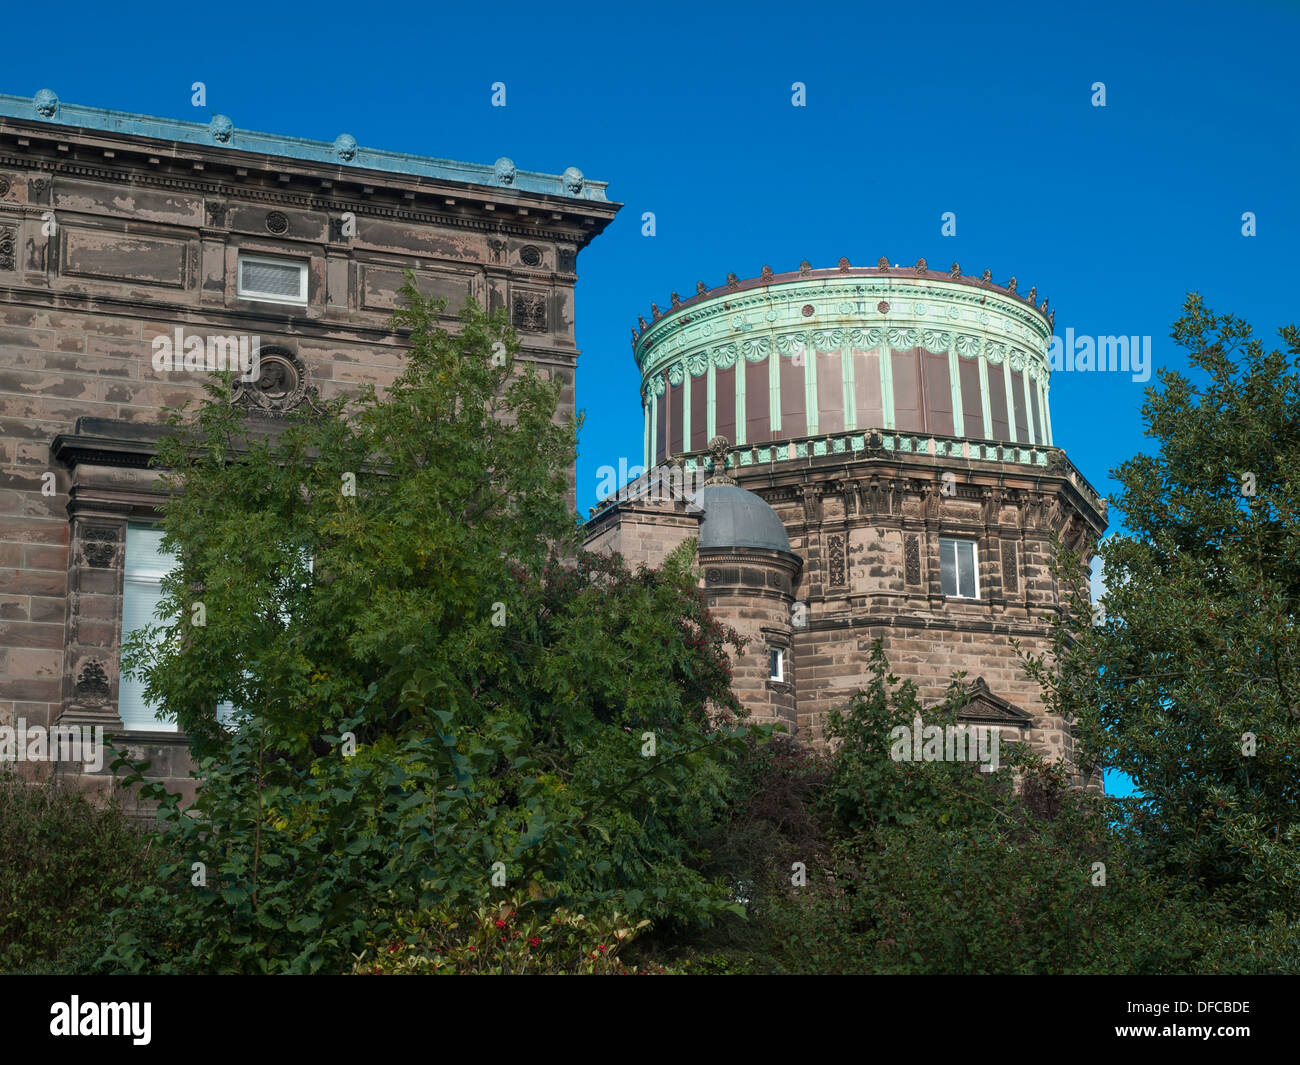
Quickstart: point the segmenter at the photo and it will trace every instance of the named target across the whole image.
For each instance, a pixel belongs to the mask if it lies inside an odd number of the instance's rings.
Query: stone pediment
[[[982,677],[974,682],[968,690],[968,701],[958,712],[958,720],[964,722],[972,722],[1020,727],[1030,727],[1033,723],[1033,717],[1029,713],[992,693]]]

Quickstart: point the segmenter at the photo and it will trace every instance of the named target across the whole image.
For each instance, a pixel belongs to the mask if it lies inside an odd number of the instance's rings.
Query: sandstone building
[[[1023,673],[1010,640],[1035,653],[1051,646],[1048,620],[1064,596],[1048,568],[1054,536],[1086,555],[1106,526],[1106,504],[1053,442],[1049,400],[1049,348],[1054,316],[1036,294],[960,273],[931,271],[923,260],[901,269],[882,258],[876,267],[801,268],[710,288],[701,281],[694,296],[652,309],[633,334],[633,352],[642,376],[645,469],[672,460],[689,474],[711,469],[710,481],[697,493],[647,493],[648,474],[633,491],[604,502],[587,523],[587,547],[653,563],[690,537],[698,537],[698,562],[711,608],[753,642],[734,663],[737,694],[759,721],[777,721],[808,742],[821,740],[823,715],[866,684],[867,651],[880,638],[894,673],[916,682],[923,700],[939,701],[957,669],[968,674],[970,700],[961,718],[973,724],[993,724],[1055,759],[1072,759],[1070,730],[1044,708],[1038,686]]]
[[[404,341],[388,325],[405,269],[413,270],[424,293],[447,297],[449,317],[470,297],[488,309],[506,307],[524,346],[520,356],[566,382],[562,404],[572,412],[575,367],[574,292],[578,253],[611,221],[619,206],[574,167],[557,176],[526,171],[504,158],[489,167],[363,147],[345,133],[329,144],[238,129],[225,115],[195,124],[73,105],[43,89],[34,99],[0,95],[0,725],[88,724],[125,736],[175,790],[189,787],[186,743],[119,674],[121,633],[149,619],[168,560],[158,552],[158,474],[148,469],[163,409],[201,396],[206,373],[154,368],[155,338],[176,336],[255,341],[261,376],[238,387],[231,400],[269,417],[363,383],[388,384],[400,370]]]

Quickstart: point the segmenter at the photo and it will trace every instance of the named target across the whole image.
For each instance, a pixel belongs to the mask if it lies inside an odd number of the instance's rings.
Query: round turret
[[[845,443],[826,442],[832,451],[854,446],[850,438],[872,429],[1042,447],[1052,444],[1048,405],[1049,351],[1053,317],[1034,289],[1021,296],[1014,277],[1004,286],[994,284],[987,270],[981,278],[963,276],[957,263],[947,272],[931,273],[923,259],[911,268],[892,267],[883,258],[875,268],[853,268],[843,259],[837,268],[776,274],[766,266],[759,278],[743,281],[731,274],[726,285],[711,290],[700,281],[695,296],[683,301],[674,292],[667,312],[652,304],[651,317],[633,337],[634,355],[641,370],[647,466],[677,455],[703,451],[712,436],[725,436],[738,446],[844,436]]]

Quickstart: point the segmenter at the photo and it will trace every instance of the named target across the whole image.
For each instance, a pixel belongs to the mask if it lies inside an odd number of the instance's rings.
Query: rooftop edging
[[[607,204],[607,182],[590,181],[574,166],[559,175],[520,170],[505,156],[489,166],[360,146],[350,134],[342,133],[331,143],[237,128],[228,116],[217,114],[206,124],[65,103],[51,90],[43,89],[31,98],[0,94],[0,116],[41,124],[151,138],[212,148],[239,150],[363,170],[367,169]]]

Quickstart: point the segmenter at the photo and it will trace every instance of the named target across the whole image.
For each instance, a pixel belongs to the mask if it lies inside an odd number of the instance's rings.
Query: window
[[[259,301],[303,305],[307,304],[307,263],[252,256],[240,254],[238,265],[238,294],[240,298]]]
[[[975,541],[940,538],[940,564],[941,588],[943,596],[974,599],[978,597],[978,587],[975,546]]]
[[[162,529],[136,525],[127,525],[123,595],[123,637],[137,629],[160,623],[154,612],[162,597],[161,581],[174,565],[174,556],[161,549]],[[179,726],[174,722],[160,720],[155,709],[145,699],[143,678],[122,676],[119,681],[119,714],[126,730],[177,731]]]
[[[783,672],[784,660],[784,650],[777,648],[769,648],[769,680],[780,682],[784,680]]]
[[[176,556],[162,549],[163,530],[158,527],[129,524],[127,528],[123,599],[123,639],[135,629],[162,624],[155,612],[162,597],[161,581],[176,564]],[[180,729],[176,721],[161,720],[155,706],[146,701],[144,678],[122,675],[119,687],[119,714],[126,730],[175,732]],[[234,716],[234,704],[223,702],[217,706],[218,720],[227,725]]]

